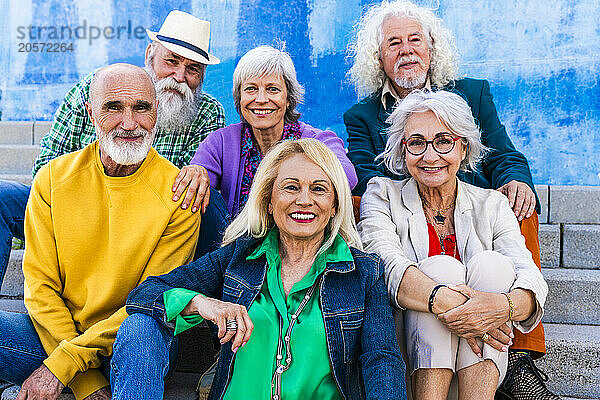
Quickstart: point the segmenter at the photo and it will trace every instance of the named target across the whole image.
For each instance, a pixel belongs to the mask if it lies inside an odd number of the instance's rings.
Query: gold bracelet
[[[504,292],[501,293],[504,295],[505,295],[508,301],[509,305],[509,316],[508,321],[512,321],[513,320],[514,310],[514,304],[511,298],[508,293]]]

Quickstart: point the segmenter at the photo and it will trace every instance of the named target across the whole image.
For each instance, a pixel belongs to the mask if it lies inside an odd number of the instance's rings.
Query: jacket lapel
[[[457,195],[454,216],[455,233],[460,256],[463,263],[467,264],[469,256],[466,252],[467,250],[467,245],[470,239],[471,231],[473,226],[472,215],[471,211],[473,207],[471,201],[465,192],[464,184],[457,178]]]
[[[387,140],[387,129],[390,125],[386,123],[389,113],[383,106],[381,99],[381,91],[378,91],[371,100],[375,102],[377,111],[377,119],[375,122],[375,128],[371,135],[374,143],[377,154],[379,154],[384,151]]]
[[[409,235],[411,244],[414,252],[419,262],[427,258],[429,251],[429,240],[427,228],[427,224],[423,210],[421,201],[418,193],[416,181],[412,177],[402,189],[402,199],[405,206],[412,214],[409,218]]]

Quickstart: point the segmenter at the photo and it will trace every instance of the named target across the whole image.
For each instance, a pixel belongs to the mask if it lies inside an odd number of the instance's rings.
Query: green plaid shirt
[[[32,172],[34,176],[41,167],[58,156],[79,150],[96,140],[94,127],[86,111],[85,104],[88,100],[90,83],[95,71],[82,78],[67,94],[61,106],[56,112],[51,130],[42,139],[40,145],[41,151],[34,164]],[[223,107],[217,100],[202,92],[198,114],[190,126],[173,131],[157,130],[153,145],[157,152],[170,161],[179,168],[189,164],[201,141],[211,132],[225,126],[225,120]]]

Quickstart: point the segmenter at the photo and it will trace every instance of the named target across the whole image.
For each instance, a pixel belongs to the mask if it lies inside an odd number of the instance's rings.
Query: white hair
[[[381,55],[381,46],[383,38],[382,27],[385,20],[391,16],[406,17],[416,21],[421,27],[428,41],[431,61],[429,69],[429,76],[432,86],[441,88],[458,78],[458,52],[454,42],[454,38],[450,31],[445,27],[442,20],[434,15],[432,11],[418,6],[407,0],[388,1],[384,0],[378,5],[372,6],[361,18],[355,27],[356,35],[348,46],[348,53],[353,60],[353,64],[348,73],[350,81],[356,86],[357,94],[361,97],[371,95],[383,86],[386,76],[380,61]]]
[[[445,91],[427,91],[415,90],[408,95],[396,108],[386,121],[391,124],[388,130],[388,138],[385,150],[375,160],[383,160],[384,165],[392,172],[398,175],[407,175],[404,147],[402,142],[405,137],[407,122],[412,114],[430,111],[434,113],[438,119],[451,133],[462,138],[467,147],[465,159],[461,161],[460,170],[465,171],[475,171],[480,161],[489,150],[481,143],[481,133],[474,119],[471,109],[467,103],[460,95]]]
[[[155,127],[151,132],[139,127],[132,131],[127,131],[121,128],[116,128],[109,132],[104,132],[98,124],[95,124],[95,130],[101,150],[116,163],[122,165],[133,165],[142,162],[146,157],[152,145],[155,134]],[[141,143],[126,143],[117,144],[115,137],[134,137],[137,136],[144,136]]]
[[[261,77],[274,74],[282,77],[286,85],[288,105],[284,117],[286,123],[291,123],[295,122],[299,119],[300,115],[296,110],[297,105],[303,103],[304,88],[298,81],[296,77],[296,71],[292,60],[289,54],[285,52],[282,44],[282,49],[276,49],[270,46],[259,46],[249,51],[241,57],[233,73],[233,94],[235,107],[242,121],[246,122],[242,116],[240,103],[241,99],[241,86],[243,82],[250,78]]]
[[[192,124],[197,115],[201,100],[202,85],[206,69],[204,63],[201,75],[201,79],[199,85],[193,92],[186,82],[178,82],[172,76],[161,79],[158,78],[152,67],[152,62],[155,56],[156,49],[162,45],[154,40],[150,45],[150,49],[145,61],[145,69],[152,79],[154,83],[158,100],[157,119],[156,125],[158,128],[170,131],[175,131],[181,128],[185,128]],[[180,95],[172,92],[168,89],[176,90]]]
[[[273,187],[278,175],[280,166],[287,158],[296,154],[303,154],[321,168],[331,181],[334,187],[336,196],[336,212],[326,228],[326,232],[329,236],[318,251],[317,255],[329,248],[339,233],[349,246],[353,246],[362,250],[361,240],[356,230],[351,193],[347,178],[339,160],[331,150],[324,144],[316,139],[307,138],[296,140],[286,140],[279,143],[269,151],[259,165],[251,187],[247,202],[238,216],[233,220],[224,233],[223,246],[228,244],[245,235],[260,238],[264,237],[275,224],[273,217],[268,212],[268,205],[271,200]]]

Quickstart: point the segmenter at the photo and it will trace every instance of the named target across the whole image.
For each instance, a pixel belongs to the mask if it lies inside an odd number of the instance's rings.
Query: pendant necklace
[[[432,217],[434,221],[437,225],[444,225],[447,217],[443,214],[447,211],[454,205],[455,201],[454,199],[447,207],[440,209],[436,209],[429,204],[429,202],[423,198],[424,199],[422,199],[426,206],[435,213]]]

